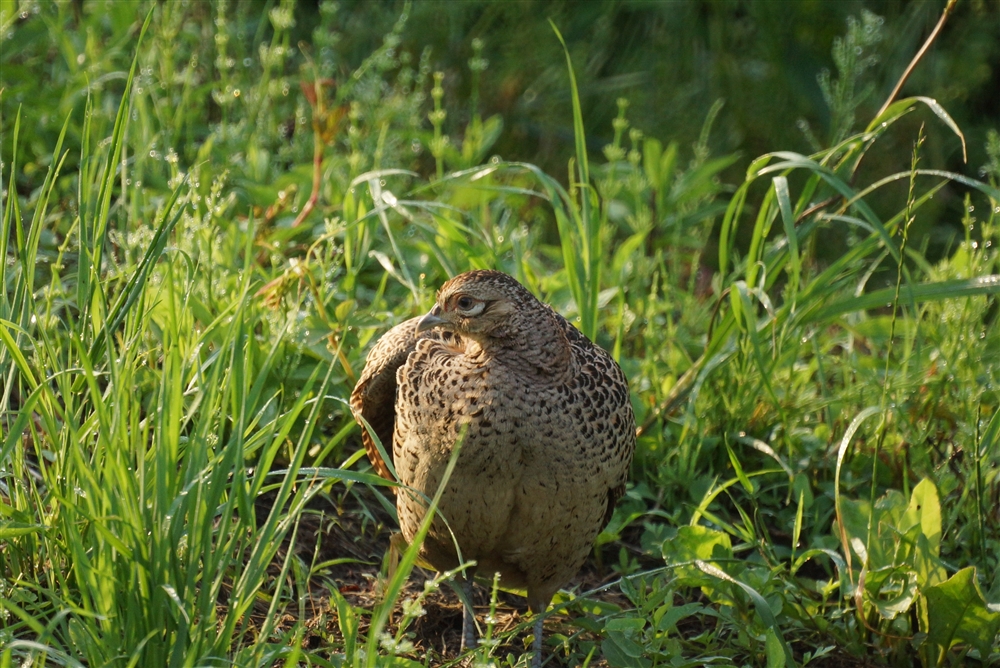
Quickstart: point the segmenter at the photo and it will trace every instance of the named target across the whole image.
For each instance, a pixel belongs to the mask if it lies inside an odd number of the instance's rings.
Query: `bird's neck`
[[[527,374],[551,378],[560,378],[569,371],[572,363],[572,353],[570,344],[559,322],[548,312],[542,317],[531,318],[531,325],[517,326],[522,323],[512,323],[514,326],[478,342],[477,346],[485,358],[494,358],[521,370]]]

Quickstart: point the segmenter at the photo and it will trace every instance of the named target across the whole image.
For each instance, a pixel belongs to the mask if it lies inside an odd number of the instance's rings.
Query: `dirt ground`
[[[382,564],[395,528],[391,515],[378,498],[378,491],[356,484],[339,496],[318,496],[300,522],[293,549],[306,564],[326,564],[310,582],[312,588],[305,608],[306,626],[313,630],[303,644],[321,655],[328,646],[331,654],[344,651],[335,605],[328,587],[335,587],[349,604],[369,612],[378,604],[383,585]],[[440,586],[426,593],[421,604],[424,613],[413,620],[405,631],[413,645],[412,657],[433,666],[457,665],[461,638],[462,604],[450,586]],[[494,617],[494,636],[500,643],[493,656],[522,655],[530,647],[531,623],[524,597],[499,591]],[[546,666],[576,665],[582,657],[567,657],[551,645],[553,638],[577,634],[585,642],[600,643],[602,638],[570,622],[571,613],[550,615],[545,622]],[[618,575],[609,567],[600,565],[593,555],[566,589],[578,592],[593,591],[618,579]],[[886,664],[877,657],[855,657],[839,649],[809,663],[820,668],[871,668]],[[605,564],[616,563],[619,549],[625,546],[646,570],[664,565],[641,554],[638,532],[605,549]],[[435,573],[415,567],[397,601],[419,597]],[[690,617],[681,621],[677,630],[682,637],[692,638],[711,630],[713,617]],[[474,589],[474,605],[478,622],[481,626],[490,612],[491,587],[481,582]],[[632,605],[615,585],[589,597],[624,609]],[[395,635],[402,615],[401,603],[397,603],[387,631]],[[293,625],[298,609],[288,610],[278,624],[278,630]],[[366,637],[370,618],[363,614],[359,616],[359,637]],[[598,649],[589,665],[595,668],[607,666]],[[259,517],[267,516],[267,499],[259,501]],[[273,570],[277,577],[283,555],[279,555]],[[255,610],[262,623],[266,609]],[[700,593],[692,590],[691,594],[700,599]]]
[[[314,632],[306,642],[311,649],[342,647],[337,613],[327,586],[335,586],[351,605],[369,611],[373,610],[379,601],[383,585],[382,563],[390,544],[390,538],[395,529],[392,517],[379,501],[375,490],[356,484],[350,491],[339,496],[318,497],[304,515],[299,525],[294,547],[298,556],[307,564],[327,564],[313,581],[306,613],[309,617],[307,624]],[[413,656],[420,659],[429,654],[432,665],[444,665],[457,659],[461,640],[462,606],[457,594],[448,586],[443,584],[425,595],[421,604],[424,613],[412,621],[407,630],[415,647]],[[501,640],[496,656],[521,655],[530,644],[531,622],[525,598],[499,590],[494,616],[494,636]],[[619,576],[608,567],[600,567],[592,557],[567,589],[574,591],[590,591],[614,581]],[[412,599],[422,594],[426,583],[434,579],[436,573],[415,567],[398,600]],[[473,597],[477,620],[481,626],[490,612],[491,587],[481,580],[475,588]],[[545,621],[546,635],[578,633],[580,628],[568,624],[568,616],[553,614]],[[630,604],[617,588],[612,587],[598,595],[601,601],[624,607]],[[397,604],[388,631],[394,633],[402,616],[401,605]],[[288,610],[278,626],[291,626],[298,611]],[[258,517],[266,516],[269,501],[263,498],[258,505]],[[367,636],[368,616],[359,618],[361,636]],[[281,553],[273,569],[275,577],[280,571]],[[546,665],[560,665],[552,660]]]

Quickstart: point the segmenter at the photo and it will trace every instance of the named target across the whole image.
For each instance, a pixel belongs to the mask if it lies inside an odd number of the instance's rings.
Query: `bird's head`
[[[417,329],[422,331],[435,327],[440,327],[477,341],[482,344],[492,339],[501,339],[517,334],[517,324],[525,307],[537,302],[530,292],[514,279],[506,274],[495,271],[479,270],[464,273],[446,282],[438,292],[435,306],[419,322]]]

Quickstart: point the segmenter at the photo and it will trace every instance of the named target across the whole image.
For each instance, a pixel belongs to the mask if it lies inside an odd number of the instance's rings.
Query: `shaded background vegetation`
[[[807,153],[829,144],[838,130],[818,80],[824,71],[836,71],[830,50],[850,18],[865,9],[880,17],[878,40],[865,47],[865,58],[874,58],[859,79],[856,119],[870,118],[880,106],[939,17],[944,3],[935,1],[671,2],[547,2],[528,0],[509,2],[428,0],[408,6],[408,18],[379,70],[392,73],[409,64],[444,72],[445,130],[460,137],[475,113],[502,118],[502,129],[490,151],[504,159],[529,161],[564,179],[566,161],[573,152],[571,98],[560,46],[547,20],[551,18],[562,31],[574,60],[589,149],[596,154],[612,140],[616,98],[626,97],[631,125],[665,142],[675,140],[687,147],[697,141],[713,103],[725,102],[706,143],[715,155],[738,152],[740,158],[723,174],[727,182],[736,182],[751,159],[770,150],[792,150]],[[948,109],[967,137],[970,164],[963,165],[960,141],[949,133],[931,133],[924,151],[927,166],[975,174],[986,161],[985,138],[1000,116],[1000,5],[994,0],[962,2],[900,94],[931,96]],[[299,2],[285,41],[289,66],[313,58],[319,74],[341,84],[384,43],[408,5],[401,1]],[[26,42],[44,38],[44,23],[32,21],[7,34],[3,47],[5,99],[8,105],[28,103],[23,112],[42,148],[55,138],[62,120],[49,103],[60,97],[59,110],[79,99],[89,63],[77,64],[75,81],[60,81],[58,75],[39,90],[34,73],[71,45],[52,44],[45,52],[25,48]],[[268,39],[273,29],[266,19],[269,2],[240,2],[233,6],[228,47],[234,70],[261,67],[251,44]],[[960,229],[953,221],[962,201],[948,188],[934,206],[948,209],[949,215],[924,217],[914,232],[919,247],[927,240],[932,257],[947,253]],[[927,110],[918,110],[864,166],[870,174],[906,168],[907,141],[921,122],[935,122]],[[62,5],[66,21],[83,12],[106,11],[105,23],[130,20],[133,8],[90,0]],[[206,115],[186,120],[185,149],[193,152],[226,110],[209,104]],[[203,21],[204,31],[187,22],[174,40],[211,40],[212,12],[208,4],[192,10]],[[302,111],[289,107],[285,126],[268,128],[260,141],[278,147],[289,141],[296,113],[302,126]],[[211,56],[190,64],[195,96],[221,69]],[[874,204],[888,211],[898,207],[906,192],[900,187]],[[434,167],[428,153],[413,157],[413,165],[426,174]],[[111,44],[107,55],[128,58],[124,44]],[[116,81],[97,78],[92,83],[116,88]],[[75,39],[102,40],[101,35],[90,32]],[[426,123],[419,115],[408,120],[412,127]],[[39,3],[22,3],[30,16]],[[482,40],[482,52],[474,53],[473,40]],[[34,174],[30,158],[25,176]]]
[[[449,275],[474,267],[496,267],[515,275],[617,356],[630,380],[641,435],[630,490],[596,549],[602,575],[622,575],[617,602],[596,599],[557,616],[550,648],[574,664],[599,651],[615,667],[716,657],[725,666],[869,656],[894,665],[996,660],[1000,615],[983,602],[1000,600],[1000,471],[997,455],[1000,342],[995,295],[1000,288],[1000,141],[996,119],[1000,5],[963,1],[901,94],[936,97],[965,131],[970,159],[962,164],[960,139],[924,104],[910,101],[863,131],[941,12],[943,2],[548,3],[532,2],[84,2],[0,2],[4,264],[0,332],[4,439],[0,443],[0,642],[15,638],[15,658],[80,656],[89,664],[180,665],[222,661],[261,667],[306,651],[319,666],[390,653],[416,664],[412,623],[424,594],[409,592],[390,645],[376,632],[393,607],[346,601],[333,574],[346,564],[374,576],[393,520],[366,468],[346,399],[372,342],[391,325],[429,308],[436,287]],[[320,504],[335,540],[313,533],[304,555],[283,549],[312,504]],[[955,641],[941,630],[948,596],[979,614]],[[565,37],[579,86],[575,95],[549,16]],[[854,598],[862,561],[870,577]],[[141,22],[151,9],[149,29],[137,48]],[[916,166],[960,173],[916,175]],[[349,620],[373,620],[368,636]],[[301,640],[320,627],[317,648]],[[576,99],[585,130],[574,124]]]
[[[883,18],[881,41],[871,50],[878,59],[863,82],[872,87],[857,115],[869,119],[880,106],[939,17],[944,2],[822,2],[645,2],[431,2],[414,4],[402,45],[416,51],[430,44],[436,67],[447,72],[446,89],[462,100],[469,99],[470,83],[467,60],[473,56],[471,40],[481,38],[489,68],[481,75],[480,98],[484,114],[503,113],[506,127],[496,149],[506,159],[532,161],[558,174],[572,151],[571,101],[559,45],[545,19],[552,18],[564,35],[575,63],[589,142],[598,150],[610,140],[615,97],[628,97],[633,125],[662,140],[695,141],[711,105],[719,98],[729,101],[716,126],[710,145],[717,154],[740,149],[744,161],[731,172],[736,174],[752,157],[777,148],[808,152],[816,147],[801,128],[801,120],[824,144],[832,133],[831,112],[816,79],[822,70],[835,68],[830,53],[835,39],[844,34],[848,19],[865,9]],[[929,95],[951,110],[970,141],[972,165],[983,163],[986,131],[995,124],[1000,101],[1000,5],[984,1],[961,4],[901,94]],[[370,52],[399,15],[402,3],[343,3],[341,50],[351,64]],[[932,155],[939,166],[960,167],[960,145],[949,137]]]
[[[468,100],[472,83],[467,61],[473,57],[472,39],[482,39],[489,66],[482,74],[478,93],[484,115],[501,114],[505,127],[493,150],[505,159],[535,162],[552,174],[561,175],[573,150],[570,94],[561,59],[561,49],[545,19],[550,17],[561,29],[575,62],[589,148],[596,152],[611,141],[616,97],[628,98],[631,125],[660,140],[694,144],[715,101],[726,101],[708,142],[715,155],[738,151],[741,157],[725,174],[727,182],[736,182],[751,159],[770,150],[790,150],[807,153],[829,144],[836,131],[831,109],[817,80],[823,71],[836,70],[830,53],[835,40],[844,33],[848,19],[865,9],[881,17],[881,40],[865,49],[876,60],[860,79],[857,119],[872,118],[939,17],[944,2],[872,2],[807,0],[802,2],[649,2],[431,2],[415,4],[402,44],[416,50],[431,44],[435,67],[446,71],[446,90],[457,100]],[[973,173],[986,162],[985,135],[1000,119],[1000,4],[986,0],[962,4],[902,90],[900,95],[926,95],[943,103],[966,134]],[[344,3],[343,47],[355,60],[373,49],[381,35],[365,28],[374,24],[387,29],[398,16],[401,4]],[[937,203],[952,215],[925,219],[915,233],[918,247],[926,234],[933,257],[948,252],[961,229],[947,220],[960,211],[962,198],[947,190]],[[929,139],[924,156],[932,166],[968,174],[957,137],[941,134]],[[871,174],[906,168],[907,140],[889,141],[867,167]],[[907,119],[898,137],[908,137],[933,115],[923,111]],[[881,213],[897,208],[906,194],[901,187],[884,204]],[[462,128],[469,118],[458,113],[450,123]],[[844,249],[834,243],[831,256]]]

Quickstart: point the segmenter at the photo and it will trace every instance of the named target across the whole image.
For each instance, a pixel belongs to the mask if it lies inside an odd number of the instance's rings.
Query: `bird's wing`
[[[608,494],[607,505],[601,527],[602,532],[610,523],[619,500],[624,496],[626,489],[625,483],[608,490]]]
[[[601,370],[602,399],[598,402],[603,409],[613,414],[607,422],[607,430],[597,435],[597,440],[603,441],[610,453],[599,458],[603,463],[603,473],[608,476],[607,503],[601,529],[605,529],[612,518],[617,502],[625,495],[628,474],[636,444],[636,428],[629,395],[628,381],[618,365],[607,352],[589,340],[566,319],[556,314],[573,349],[575,358],[578,362]]]
[[[361,426],[362,440],[367,454],[377,473],[386,479],[393,480],[390,470],[361,418],[368,422],[388,456],[392,457],[392,439],[395,421],[395,400],[397,387],[396,372],[414,349],[419,336],[416,329],[419,318],[413,318],[394,327],[381,337],[368,354],[363,372],[351,395],[350,404],[355,418]]]
[[[368,354],[365,367],[351,395],[350,404],[353,415],[361,427],[362,439],[367,454],[377,473],[388,480],[394,480],[390,467],[384,460],[364,422],[368,423],[390,459],[393,455],[393,439],[396,417],[397,371],[404,364],[415,349],[418,340],[426,338],[444,342],[457,351],[464,350],[463,340],[452,332],[435,329],[417,333],[417,325],[421,318],[416,317],[397,325],[382,336]]]

